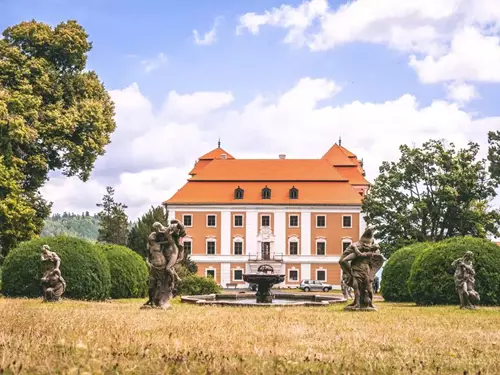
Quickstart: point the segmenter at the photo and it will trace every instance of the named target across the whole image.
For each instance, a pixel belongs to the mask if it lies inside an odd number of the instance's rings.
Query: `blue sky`
[[[97,71],[108,89],[118,89],[137,81],[142,90],[156,105],[160,104],[166,91],[173,89],[181,92],[230,90],[238,94],[238,101],[244,102],[260,92],[285,90],[295,81],[305,76],[318,77],[330,77],[346,88],[335,98],[337,105],[355,101],[385,101],[406,93],[416,94],[424,104],[444,95],[442,87],[419,85],[415,72],[408,68],[406,56],[382,46],[370,45],[345,45],[336,50],[312,53],[299,48],[291,48],[280,41],[285,33],[281,30],[270,30],[263,38],[256,38],[249,34],[237,36],[235,32],[239,16],[249,11],[259,13],[282,4],[283,0],[277,1],[271,0],[235,1],[224,0],[194,1],[148,1],[146,6],[136,0],[92,0],[88,1],[52,0],[43,1],[31,0],[3,0],[0,29],[25,20],[34,19],[54,25],[69,19],[75,19],[85,27],[94,45],[89,57],[89,68]],[[210,31],[217,16],[222,18],[217,31],[219,40],[210,47],[200,47],[193,43],[193,28],[203,32]],[[148,75],[141,68],[141,60],[154,58],[159,53],[165,53],[169,62]],[[494,103],[490,105],[476,105],[476,109],[488,112]],[[287,1],[291,5],[299,5],[302,1]],[[333,8],[342,2],[329,2]]]
[[[74,18],[86,29],[93,44],[87,66],[98,73],[116,103],[118,128],[106,155],[98,161],[93,178],[85,185],[74,179],[52,178],[45,191],[54,202],[54,211],[92,209],[103,193],[107,184],[114,184],[118,195],[129,204],[133,217],[168,198],[183,184],[196,157],[210,150],[220,136],[226,149],[237,157],[275,157],[283,151],[292,157],[319,157],[342,135],[345,145],[365,159],[369,178],[375,178],[380,162],[397,158],[399,144],[419,142],[432,138],[446,138],[461,144],[473,139],[485,146],[487,130],[500,128],[499,88],[500,76],[500,3],[486,0],[424,0],[417,2],[359,0],[351,2],[319,0],[262,0],[242,1],[220,0],[177,1],[87,0],[0,0],[0,29],[32,18],[53,25]],[[202,45],[195,43],[194,28],[202,36],[211,30],[217,21],[213,42]],[[71,194],[76,189],[84,189],[87,193],[77,199]],[[149,198],[144,198],[144,188],[149,192]],[[162,161],[151,161],[161,154]]]

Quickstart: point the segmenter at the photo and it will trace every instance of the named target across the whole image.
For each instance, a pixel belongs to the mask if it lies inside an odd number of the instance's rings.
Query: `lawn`
[[[497,374],[500,368],[500,308],[482,308],[477,311],[462,311],[455,307],[416,307],[410,304],[394,304],[378,302],[379,312],[344,312],[341,305],[318,308],[297,307],[275,308],[204,307],[176,303],[171,311],[139,310],[142,301],[134,300],[94,303],[66,301],[55,304],[44,304],[39,300],[16,300],[0,299],[0,353],[2,373],[40,374],[44,373],[143,374],[163,373],[194,374],[220,373],[231,374],[411,374]]]

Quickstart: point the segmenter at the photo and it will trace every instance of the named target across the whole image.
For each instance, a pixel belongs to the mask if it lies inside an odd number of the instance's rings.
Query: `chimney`
[[[227,159],[227,154],[221,154],[220,157],[222,159]]]
[[[279,159],[285,159],[286,157],[286,155],[284,154],[280,154],[279,157]]]

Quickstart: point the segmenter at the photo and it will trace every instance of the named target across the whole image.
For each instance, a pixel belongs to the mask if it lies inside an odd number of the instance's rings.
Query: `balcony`
[[[261,262],[270,261],[279,262],[283,262],[283,255],[285,255],[281,253],[267,252],[265,253],[251,254],[248,256],[248,260],[254,262],[258,262],[263,261]]]

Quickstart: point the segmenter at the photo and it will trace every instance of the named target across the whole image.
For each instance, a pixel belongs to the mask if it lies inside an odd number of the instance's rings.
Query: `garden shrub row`
[[[381,292],[385,300],[398,302],[407,301],[413,301],[420,305],[459,304],[458,295],[455,289],[454,276],[455,269],[451,266],[454,260],[464,255],[466,251],[472,251],[474,255],[474,266],[476,273],[476,283],[475,288],[481,296],[480,304],[489,305],[500,305],[500,246],[486,239],[481,239],[468,236],[464,237],[457,237],[434,243],[420,243],[405,247],[394,253],[384,267],[382,278]]]
[[[148,293],[148,270],[145,260],[138,254],[126,247],[117,245],[100,243],[94,244],[87,240],[68,236],[51,237],[39,238],[24,242],[10,252],[3,263],[0,282],[2,294],[8,297],[41,297],[41,287],[40,280],[42,276],[41,247],[46,243],[61,259],[61,273],[67,284],[67,288],[64,294],[65,298],[81,300],[104,300],[110,298],[145,298]],[[196,294],[200,291],[211,293],[218,293],[219,289],[213,280],[193,275],[187,270],[183,275],[183,283],[179,287],[178,294]]]

